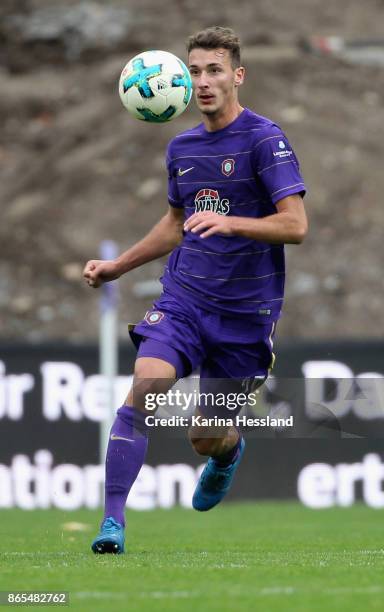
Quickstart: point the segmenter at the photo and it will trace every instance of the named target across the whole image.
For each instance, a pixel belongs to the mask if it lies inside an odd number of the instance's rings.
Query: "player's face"
[[[237,87],[243,82],[244,74],[244,68],[233,68],[231,62],[231,58],[229,50],[225,49],[215,49],[209,50],[197,48],[192,50],[189,55],[189,68],[193,84],[195,99],[200,112],[206,115],[220,115],[237,103]]]

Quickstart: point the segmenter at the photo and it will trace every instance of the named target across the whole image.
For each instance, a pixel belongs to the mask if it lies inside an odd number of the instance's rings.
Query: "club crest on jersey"
[[[158,324],[164,317],[164,313],[163,313],[159,311],[148,311],[143,319],[150,325]]]
[[[222,173],[226,176],[230,176],[234,171],[235,164],[235,160],[233,159],[225,159],[222,163],[221,167]]]
[[[206,188],[200,190],[196,195],[194,200],[195,204],[195,212],[208,211],[214,212],[219,214],[226,215],[229,213],[229,199],[220,199],[218,191],[212,189]]]

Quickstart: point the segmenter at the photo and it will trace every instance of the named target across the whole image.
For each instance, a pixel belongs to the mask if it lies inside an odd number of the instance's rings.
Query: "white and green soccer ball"
[[[130,60],[122,70],[119,83],[119,94],[124,107],[137,119],[155,123],[161,123],[172,120],[185,111],[191,99],[192,93],[192,84],[189,72],[184,63],[176,56],[166,51],[155,50],[142,52]]]

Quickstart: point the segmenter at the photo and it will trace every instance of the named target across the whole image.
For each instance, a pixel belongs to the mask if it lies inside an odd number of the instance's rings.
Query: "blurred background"
[[[288,269],[286,306],[279,327],[279,338],[374,338],[384,327],[383,290],[383,209],[384,175],[381,168],[384,151],[383,68],[384,61],[383,0],[320,2],[267,0],[209,3],[198,0],[164,0],[160,8],[151,0],[72,1],[26,0],[2,0],[0,7],[0,106],[2,121],[0,148],[1,245],[0,280],[1,338],[37,341],[59,338],[81,341],[98,337],[98,294],[84,285],[80,274],[86,260],[97,257],[101,239],[114,239],[123,251],[145,233],[167,209],[164,151],[170,137],[200,121],[193,103],[179,119],[165,125],[149,125],[132,119],[122,106],[116,90],[121,69],[131,56],[144,49],[163,48],[186,58],[184,46],[187,35],[211,24],[230,25],[240,34],[247,77],[241,95],[243,104],[281,124],[297,153],[308,189],[306,204],[312,228],[304,245],[287,247]],[[121,279],[120,337],[126,339],[126,322],[140,320],[156,295],[163,262],[157,260]]]
[[[117,88],[120,72],[127,61],[139,51],[158,48],[170,51],[185,59],[186,36],[209,25],[231,26],[241,36],[247,77],[241,93],[241,102],[258,113],[270,117],[284,129],[297,154],[308,189],[306,202],[311,232],[302,246],[287,246],[288,273],[284,314],[279,323],[277,377],[333,380],[333,386],[302,388],[296,393],[272,390],[260,413],[301,414],[313,418],[313,430],[319,430],[328,418],[312,408],[319,404],[339,422],[319,435],[333,440],[283,440],[278,429],[250,448],[233,493],[234,497],[298,498],[312,507],[353,504],[368,476],[376,494],[365,502],[384,508],[384,496],[380,490],[383,416],[383,358],[384,311],[383,307],[384,143],[384,0],[350,1],[266,0],[205,2],[201,0],[112,0],[108,2],[64,0],[2,0],[0,7],[0,192],[2,216],[0,226],[0,507],[57,507],[67,509],[100,506],[103,472],[99,438],[100,424],[109,419],[109,393],[98,374],[99,293],[86,286],[81,277],[85,261],[99,257],[100,242],[112,238],[123,251],[147,232],[167,210],[165,147],[174,135],[200,121],[193,103],[179,119],[161,126],[133,120],[120,103]],[[130,502],[137,508],[173,505],[181,486],[180,502],[188,508],[201,458],[194,456],[184,437],[164,445],[165,432],[157,433],[142,475],[144,492],[137,489]],[[164,262],[155,261],[119,280],[120,375],[115,382],[115,406],[125,397],[134,358],[127,336],[127,323],[139,321],[159,292],[159,280]],[[332,471],[339,461],[356,472]],[[361,386],[362,379],[375,381],[371,388]],[[257,475],[250,481],[255,463],[259,466]],[[319,461],[325,467],[322,473],[315,471]],[[161,464],[175,470],[160,472]]]

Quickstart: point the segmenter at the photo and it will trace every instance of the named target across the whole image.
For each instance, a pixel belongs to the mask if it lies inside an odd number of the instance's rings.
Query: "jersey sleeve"
[[[183,208],[183,204],[180,198],[177,182],[177,170],[174,163],[172,161],[170,147],[169,145],[167,152],[166,163],[168,175],[168,201],[171,206],[175,208]]]
[[[295,154],[287,138],[278,126],[271,126],[254,145],[252,158],[254,170],[263,184],[274,205],[283,198],[298,193],[303,197],[306,192],[306,188],[300,172],[299,164]]]

